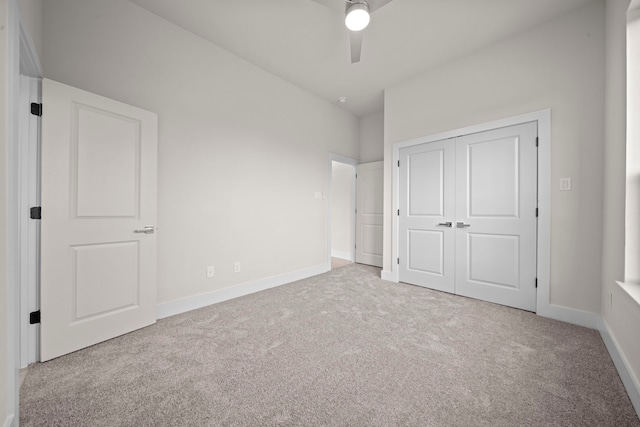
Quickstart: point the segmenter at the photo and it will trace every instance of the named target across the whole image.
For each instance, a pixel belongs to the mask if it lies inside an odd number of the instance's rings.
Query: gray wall
[[[384,160],[384,112],[378,112],[362,117],[360,120],[360,163],[366,163]]]
[[[640,384],[640,340],[638,340],[638,325],[640,325],[640,305],[616,281],[625,281],[625,186],[626,176],[627,144],[640,145],[638,140],[627,140],[627,123],[626,119],[627,107],[627,48],[626,44],[627,32],[627,9],[630,0],[607,0],[606,7],[607,32],[606,37],[606,116],[604,158],[605,171],[604,180],[604,204],[601,313],[604,325],[616,343],[633,377],[637,388]],[[639,81],[637,75],[629,75],[629,80]]]
[[[28,33],[38,58],[42,58],[43,51],[42,50],[43,41],[42,37],[43,11],[43,0],[19,0],[19,5],[22,21]]]
[[[7,275],[8,259],[8,230],[7,209],[0,209],[0,271],[4,273],[0,275],[0,300],[2,304],[0,320],[0,423],[4,424],[15,408],[10,407],[11,383],[8,375],[13,375],[14,366],[10,366],[8,358],[9,352],[9,337],[11,333],[9,329],[11,325],[7,314],[9,305],[13,303],[9,299],[9,279]],[[0,162],[0,201],[3,206],[8,206],[10,201],[7,189],[8,172],[7,167],[7,153],[9,145],[8,124],[8,97],[7,88],[9,59],[8,30],[0,31]],[[6,29],[8,25],[8,0],[0,0],[0,28]]]

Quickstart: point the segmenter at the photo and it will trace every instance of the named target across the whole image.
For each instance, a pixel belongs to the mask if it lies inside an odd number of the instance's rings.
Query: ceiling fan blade
[[[363,37],[363,31],[355,32],[350,31],[350,42],[351,62],[352,64],[360,61],[362,47]]]
[[[368,0],[369,8],[370,13],[372,13],[386,5],[392,1],[393,0]]]
[[[324,6],[335,11],[339,11],[346,8],[347,10],[351,3],[345,0],[310,0],[316,3]],[[366,0],[369,6],[369,12],[372,13],[386,5],[393,0]]]
[[[340,12],[343,8],[344,0],[310,0],[312,1],[335,11]]]

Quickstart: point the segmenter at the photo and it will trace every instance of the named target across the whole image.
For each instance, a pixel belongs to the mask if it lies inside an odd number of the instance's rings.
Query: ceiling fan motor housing
[[[360,31],[367,27],[369,23],[370,19],[369,10],[369,6],[367,2],[363,0],[358,0],[353,2],[347,7],[345,21],[345,26],[352,31]]]

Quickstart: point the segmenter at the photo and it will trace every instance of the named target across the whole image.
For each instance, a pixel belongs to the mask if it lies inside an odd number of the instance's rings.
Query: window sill
[[[622,289],[640,306],[640,283],[636,282],[619,282],[619,281],[615,283],[617,283],[620,287]]]

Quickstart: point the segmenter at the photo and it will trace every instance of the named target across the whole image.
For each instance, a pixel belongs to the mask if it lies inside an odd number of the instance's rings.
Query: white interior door
[[[399,228],[401,232],[399,250],[399,275],[401,281],[453,293],[454,289],[455,270],[454,265],[455,231],[452,226],[455,219],[455,148],[449,139],[411,147],[400,150],[400,179]]]
[[[331,210],[331,257],[355,262],[355,215],[356,203],[355,164],[349,164],[340,162],[335,160],[331,162],[331,196],[330,200]]]
[[[373,266],[382,267],[383,234],[383,161],[356,165],[356,187],[357,199],[356,222],[356,262]]]
[[[157,116],[153,113],[46,79],[43,83],[42,146],[41,295],[41,360],[45,361],[151,324],[156,321],[156,236],[153,232],[156,223],[157,161]]]
[[[400,149],[399,188],[399,277],[400,281],[532,311],[536,309],[537,181],[537,123],[528,123]]]
[[[537,123],[528,123],[460,137],[456,142],[457,163],[456,216],[456,278],[456,293],[534,312],[536,305],[537,172]]]

